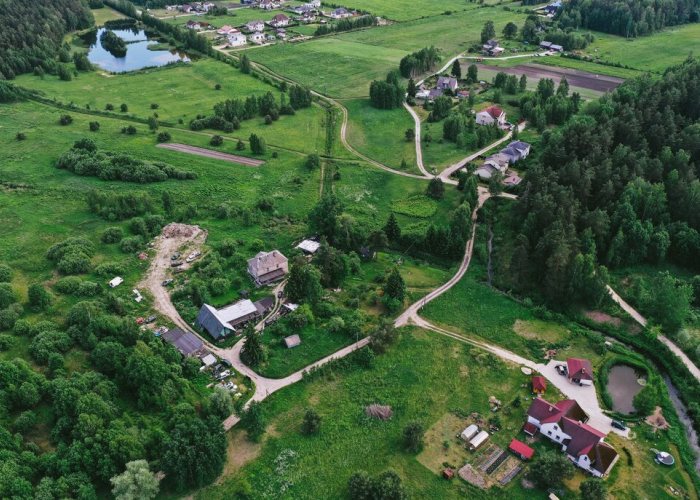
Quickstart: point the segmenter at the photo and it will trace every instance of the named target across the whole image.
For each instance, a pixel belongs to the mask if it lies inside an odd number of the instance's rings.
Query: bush
[[[159,108],[159,105],[155,103],[152,103],[150,106],[150,108],[154,110]]]
[[[106,103],[105,110],[108,111],[113,111],[114,109],[114,105],[109,103],[107,105]]]
[[[23,141],[26,139],[26,135],[24,133],[20,132],[16,134],[16,140],[19,141]]]
[[[101,242],[108,244],[118,243],[123,239],[124,235],[122,228],[118,227],[111,227],[104,230],[101,236]]]
[[[99,131],[100,127],[99,122],[95,121],[91,121],[90,123],[89,121],[89,130],[94,132]]]
[[[120,250],[125,253],[134,253],[143,247],[143,241],[141,236],[133,236],[135,237],[130,237],[122,239],[120,243]]]
[[[222,136],[218,135],[213,135],[210,141],[210,145],[217,147],[222,145],[224,141]]]
[[[0,283],[7,283],[11,281],[12,277],[12,269],[8,266],[5,264],[0,264]]]
[[[68,125],[72,123],[73,121],[72,117],[70,115],[64,114],[62,115],[61,115],[59,120],[61,125]]]
[[[167,142],[171,140],[171,135],[168,131],[163,131],[158,134],[157,138],[158,142],[162,143],[163,142]]]
[[[82,283],[81,278],[74,276],[70,276],[59,279],[55,286],[56,291],[62,294],[75,294]]]
[[[39,283],[32,283],[28,289],[28,302],[31,309],[35,312],[40,312],[46,310],[52,302],[51,294]]]

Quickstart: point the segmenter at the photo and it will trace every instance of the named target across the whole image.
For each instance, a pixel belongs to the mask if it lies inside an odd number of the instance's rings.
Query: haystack
[[[375,404],[366,407],[365,412],[368,417],[374,418],[382,420],[388,420],[394,414],[390,406],[386,406]]]

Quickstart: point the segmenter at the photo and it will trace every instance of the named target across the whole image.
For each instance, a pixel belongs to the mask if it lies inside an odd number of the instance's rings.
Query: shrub
[[[99,122],[95,121],[91,121],[90,123],[89,121],[89,130],[94,132],[99,131],[100,127]]]
[[[102,232],[101,239],[102,243],[110,244],[117,243],[123,239],[124,233],[121,227],[109,227]]]
[[[124,113],[128,112],[128,106],[124,103],[120,105],[120,111]]]
[[[28,289],[28,302],[32,311],[38,312],[46,310],[51,303],[52,299],[51,294],[39,283],[32,283]]]
[[[8,266],[5,264],[0,264],[0,283],[7,283],[11,281],[12,277],[12,269]]]
[[[157,138],[158,142],[167,142],[171,140],[171,135],[168,131],[163,131],[158,134]]]
[[[217,147],[222,145],[224,141],[222,136],[218,135],[213,135],[210,141],[210,145]]]
[[[72,117],[70,115],[64,114],[62,115],[61,115],[59,120],[61,125],[68,125],[72,123],[73,121]]]
[[[81,278],[74,276],[70,276],[59,279],[55,286],[55,290],[60,293],[65,294],[75,294],[80,286],[82,282]]]
[[[120,243],[120,250],[125,253],[133,253],[139,250],[143,245],[143,239],[139,236],[133,236],[135,237],[130,237],[122,239]]]
[[[152,103],[150,106],[150,108],[154,110],[159,108],[159,105],[155,103]]]
[[[19,141],[23,141],[26,139],[26,135],[24,133],[20,132],[16,134],[16,140]]]
[[[109,103],[105,105],[105,110],[109,111],[113,111],[114,109],[114,105]]]

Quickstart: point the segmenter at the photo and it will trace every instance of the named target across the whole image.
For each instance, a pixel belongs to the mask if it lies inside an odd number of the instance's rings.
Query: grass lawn
[[[115,10],[105,5],[105,6],[99,9],[91,9],[95,19],[95,26],[102,26],[107,21],[121,19],[125,18],[126,16]]]
[[[348,109],[348,120],[347,139],[351,146],[359,152],[391,168],[401,170],[402,159],[406,161],[408,167],[402,170],[414,173],[419,173],[416,162],[415,141],[406,142],[405,131],[416,126],[410,115],[403,107],[392,110],[380,110],[372,107],[367,99],[358,99],[341,102]]]

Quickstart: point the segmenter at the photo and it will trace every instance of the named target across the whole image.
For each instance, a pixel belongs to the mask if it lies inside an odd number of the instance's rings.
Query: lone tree
[[[439,177],[435,177],[430,180],[426,190],[426,194],[430,197],[436,200],[439,200],[443,198],[445,190],[443,182]]]
[[[519,83],[519,90],[520,92],[524,92],[527,88],[527,77],[524,73],[520,78]]]
[[[264,361],[265,355],[264,349],[260,341],[259,336],[252,325],[246,329],[245,338],[245,342],[242,348],[241,353],[245,361],[251,366],[257,366]]]
[[[304,434],[309,435],[317,434],[320,430],[322,418],[313,408],[308,408],[305,414],[302,426],[302,430]]]
[[[159,488],[159,479],[149,469],[147,460],[136,460],[126,464],[126,470],[121,474],[113,477],[110,481],[113,486],[112,493],[116,500],[151,500],[157,496]]]
[[[412,128],[408,128],[405,133],[405,135],[407,142],[411,142],[415,140],[415,130]]]
[[[403,435],[403,440],[406,451],[411,452],[418,452],[422,448],[425,431],[423,425],[419,422],[411,422],[404,428]]]
[[[401,229],[395,216],[392,211],[387,222],[383,229],[383,230],[387,237],[391,241],[398,241],[401,237]]]
[[[245,411],[242,416],[243,423],[247,430],[249,438],[254,441],[259,441],[262,436],[265,432],[267,425],[267,420],[263,412],[263,410],[259,402],[253,401]]]
[[[227,389],[223,387],[215,387],[214,392],[209,396],[210,413],[223,420],[233,414],[233,402],[231,396],[231,392]]]
[[[510,23],[507,23],[502,32],[505,37],[505,38],[510,39],[514,38],[517,34],[518,28],[516,24],[512,22],[508,22]]]
[[[474,83],[478,81],[478,68],[476,65],[472,64],[473,65],[469,65],[467,72],[467,79],[468,83]]]
[[[251,64],[250,60],[246,54],[243,54],[240,59],[240,68],[241,72],[245,74],[249,74],[251,71]]]
[[[491,21],[486,21],[481,33],[481,43],[486,44],[489,40],[494,39],[496,35],[494,23]]]
[[[452,66],[451,71],[452,76],[453,76],[458,79],[461,79],[462,75],[461,66],[459,60],[460,59],[455,59],[455,60]]]
[[[588,478],[582,482],[580,486],[581,500],[607,500],[607,490],[605,485],[602,480],[594,478]]]
[[[565,480],[571,479],[575,475],[574,467],[564,454],[553,451],[549,451],[540,455],[540,458],[531,466],[530,477],[541,489],[554,488],[560,488]]]
[[[399,309],[402,305],[405,299],[405,282],[397,268],[394,268],[389,275],[384,290],[384,294],[382,301],[389,311],[393,312]]]
[[[31,309],[36,312],[44,311],[48,308],[52,300],[51,294],[39,283],[34,283],[29,286],[28,293],[29,304]]]
[[[211,137],[210,142],[211,145],[217,147],[222,145],[224,141],[222,136],[220,135],[215,135]]]
[[[318,154],[311,154],[307,157],[306,166],[309,170],[314,170],[320,168],[321,162],[320,158]]]
[[[265,154],[266,150],[266,143],[264,137],[259,137],[255,134],[251,134],[249,138],[250,148],[252,153],[257,155],[261,155]]]

